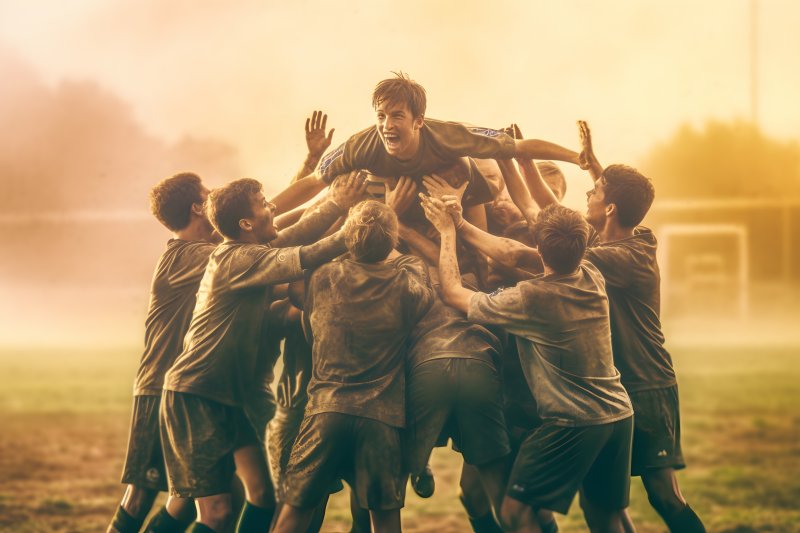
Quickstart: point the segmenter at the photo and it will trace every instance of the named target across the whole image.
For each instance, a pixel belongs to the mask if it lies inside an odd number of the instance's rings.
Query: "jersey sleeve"
[[[432,120],[427,122],[435,142],[446,149],[451,155],[459,157],[464,156],[483,159],[509,159],[514,157],[516,146],[514,139],[501,131],[489,128],[472,126],[454,122],[441,122]]]
[[[396,260],[397,267],[407,272],[408,278],[408,317],[409,323],[413,324],[419,321],[425,314],[433,303],[433,289],[430,280],[430,276],[426,265],[423,261],[416,257],[407,255],[401,257]]]
[[[336,176],[354,170],[345,156],[347,145],[347,141],[335,149],[324,156],[320,165],[319,174],[322,180],[329,185],[332,183]]]
[[[259,287],[264,287],[278,283],[286,282],[301,278],[303,271],[300,262],[299,247],[283,248],[272,248],[265,246],[249,246],[240,253],[230,267],[230,284],[232,290],[241,290]]]
[[[177,261],[173,262],[168,273],[170,286],[175,287],[182,287],[187,285],[198,284],[203,276],[208,262],[209,257],[215,248],[215,245],[210,243],[198,243],[187,245]]]
[[[472,322],[480,324],[498,326],[512,333],[517,331],[529,321],[524,308],[522,293],[518,287],[512,287],[490,294],[479,292],[474,293],[469,302],[467,318]]]
[[[603,276],[607,285],[622,288],[627,287],[631,282],[631,266],[634,260],[630,250],[623,246],[617,246],[597,245],[586,250],[585,259],[595,266]]]

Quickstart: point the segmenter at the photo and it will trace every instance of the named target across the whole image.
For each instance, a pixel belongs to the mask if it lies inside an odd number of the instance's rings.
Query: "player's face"
[[[387,153],[393,157],[404,160],[411,159],[415,156],[419,146],[419,133],[423,123],[423,116],[414,118],[406,102],[402,103],[382,101],[376,109],[377,129]]]
[[[253,235],[258,243],[264,244],[268,243],[277,237],[277,229],[274,225],[274,215],[275,205],[267,201],[263,194],[261,192],[251,195],[251,209],[254,216],[250,219]]]
[[[605,179],[602,177],[596,181],[593,189],[587,191],[587,208],[586,219],[589,224],[597,230],[602,229],[605,224],[606,216],[605,183]]]

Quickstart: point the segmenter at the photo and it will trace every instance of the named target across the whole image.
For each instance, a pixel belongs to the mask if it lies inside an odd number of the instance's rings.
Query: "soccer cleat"
[[[435,488],[435,482],[430,465],[426,465],[423,471],[417,474],[411,476],[411,482],[412,488],[417,495],[422,498],[429,498],[434,494]]]

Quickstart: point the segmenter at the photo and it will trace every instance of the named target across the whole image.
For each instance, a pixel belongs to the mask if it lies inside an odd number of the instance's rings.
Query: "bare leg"
[[[509,497],[505,497],[502,503],[500,517],[503,530],[507,532],[518,532],[541,533],[535,510],[524,503]]]
[[[663,519],[672,532],[699,533],[705,532],[705,528],[702,522],[686,502],[680,491],[674,468],[662,468],[649,470],[641,476],[650,503]]]
[[[228,493],[196,498],[195,503],[197,511],[197,517],[196,521],[210,528],[215,531],[220,532],[231,522],[233,515],[231,504],[231,495]]]
[[[294,533],[307,531],[315,511],[315,507],[302,509],[283,502],[279,515],[272,533]]]

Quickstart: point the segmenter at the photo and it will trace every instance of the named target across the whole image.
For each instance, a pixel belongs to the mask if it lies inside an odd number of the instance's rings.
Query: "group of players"
[[[235,531],[318,531],[329,494],[350,485],[353,531],[399,532],[407,480],[421,497],[431,495],[435,482],[428,463],[433,448],[449,442],[464,456],[460,496],[475,532],[558,531],[553,512],[566,513],[576,493],[591,531],[635,531],[627,509],[631,475],[641,476],[650,501],[673,533],[705,531],[702,523],[680,494],[674,472],[682,467],[677,383],[659,321],[659,282],[655,236],[640,224],[653,202],[654,188],[648,179],[627,165],[600,166],[593,152],[588,125],[579,121],[581,152],[523,136],[515,124],[502,131],[428,119],[424,88],[402,74],[378,83],[372,97],[378,121],[323,157],[333,138],[320,111],[306,121],[308,156],[288,187],[268,202],[258,180],[238,179],[210,192],[195,174],[178,174],[159,183],[151,192],[152,212],[173,234],[153,276],[142,360],[135,383],[132,424],[122,482],[128,486],[108,531],[127,533],[141,530],[158,492],[169,489],[169,498],[143,531],[225,532],[233,524],[236,477],[245,492]],[[585,217],[559,204],[567,184],[554,162],[533,160],[557,160],[579,165],[594,178]],[[273,366],[282,354],[283,370],[273,395]],[[299,207],[328,187],[327,193],[309,208]]]

